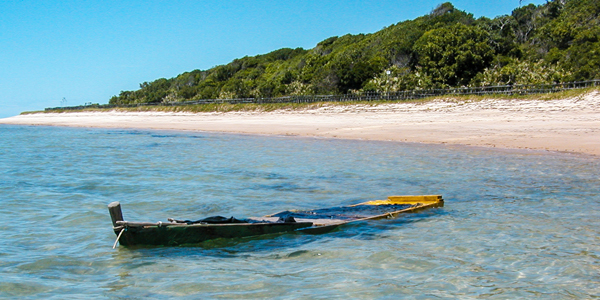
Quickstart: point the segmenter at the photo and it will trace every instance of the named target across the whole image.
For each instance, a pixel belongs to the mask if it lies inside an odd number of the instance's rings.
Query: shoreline
[[[175,130],[290,136],[409,142],[431,144],[448,144],[515,149],[527,149],[600,155],[600,91],[594,91],[577,97],[555,100],[504,100],[488,99],[473,101],[442,99],[419,103],[390,103],[374,105],[323,106],[318,108],[294,111],[205,113],[165,112],[123,112],[118,110],[97,112],[41,113],[16,116],[0,120],[0,124],[111,128]]]

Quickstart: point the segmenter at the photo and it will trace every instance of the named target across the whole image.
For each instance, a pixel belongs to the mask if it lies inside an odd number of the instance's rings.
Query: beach
[[[301,110],[283,110],[268,112],[242,112],[208,113],[99,111],[86,112],[25,114],[0,120],[1,124],[117,128],[206,131],[211,132],[348,139],[477,146],[513,149],[527,149],[600,155],[600,92],[594,91],[577,97],[554,100],[500,100],[496,99],[470,100],[440,99],[423,102],[394,103],[371,105],[327,105]]]

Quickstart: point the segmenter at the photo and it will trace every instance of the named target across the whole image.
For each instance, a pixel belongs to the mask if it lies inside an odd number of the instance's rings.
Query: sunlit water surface
[[[600,297],[600,159],[569,154],[394,143],[176,132],[9,126],[0,126],[0,298],[174,298],[266,298],[465,299],[475,298],[586,299]],[[126,221],[165,221],[169,217],[192,219],[215,215],[242,217],[258,216],[294,208],[309,209],[352,204],[399,194],[443,194],[445,207],[393,219],[350,225],[331,233],[319,235],[287,234],[240,240],[217,240],[194,247],[112,248],[115,238],[106,204],[120,200]]]

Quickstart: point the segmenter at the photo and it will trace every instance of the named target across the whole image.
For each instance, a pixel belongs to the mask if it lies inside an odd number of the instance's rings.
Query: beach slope
[[[328,105],[302,110],[284,110],[269,112],[185,113],[158,112],[125,112],[119,111],[60,113],[42,113],[21,115],[0,120],[0,124],[39,125],[85,127],[184,130],[253,134],[284,135],[331,138],[467,145],[489,147],[559,151],[600,155],[600,92],[596,91],[578,97],[556,100],[498,100],[492,99],[472,101],[447,99],[441,99],[424,102],[393,103],[373,105],[350,105],[346,106]]]

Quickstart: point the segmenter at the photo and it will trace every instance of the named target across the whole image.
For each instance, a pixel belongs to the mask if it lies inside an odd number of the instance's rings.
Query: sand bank
[[[506,148],[573,152],[600,155],[600,92],[596,91],[579,97],[559,100],[502,100],[460,101],[444,99],[421,103],[393,103],[376,105],[328,106],[300,111],[204,113],[124,112],[43,113],[17,116],[0,120],[0,124],[43,125],[85,127],[187,130],[255,134],[287,135],[334,138],[467,145]]]

